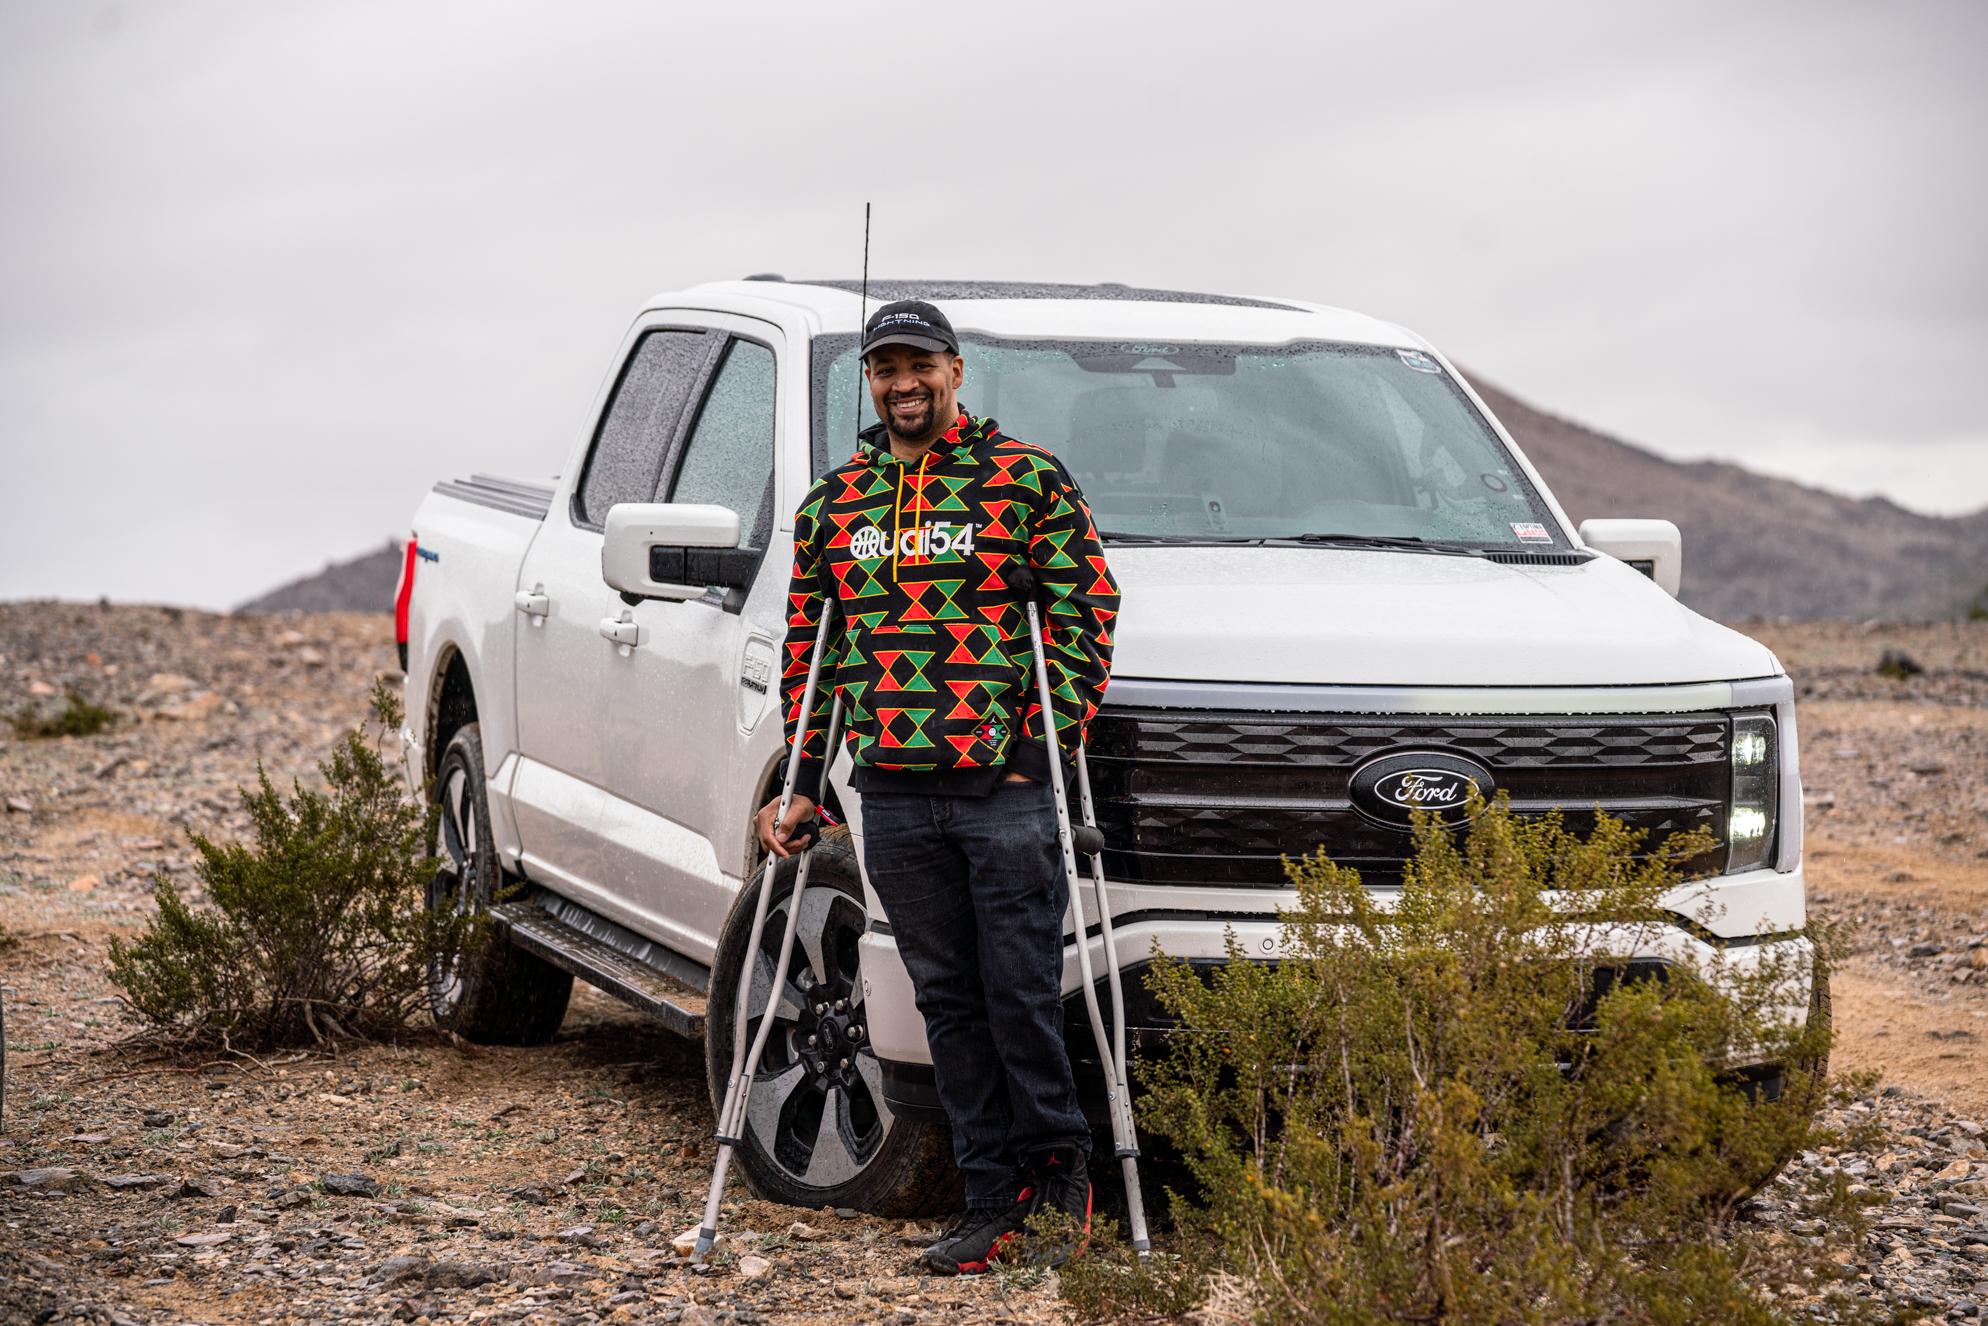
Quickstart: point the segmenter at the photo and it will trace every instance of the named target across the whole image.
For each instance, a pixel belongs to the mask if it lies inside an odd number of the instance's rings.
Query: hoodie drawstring
[[[902,491],[906,468],[900,462],[894,499],[892,548],[892,578],[894,584],[899,583],[899,569],[903,546],[903,514]],[[913,532],[916,539],[924,511],[922,499],[926,463],[931,455],[929,448],[920,458],[918,469],[918,479],[914,486]]]

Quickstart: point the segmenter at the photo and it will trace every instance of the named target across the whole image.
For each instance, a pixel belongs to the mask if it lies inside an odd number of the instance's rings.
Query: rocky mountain
[[[1988,605],[1988,509],[1960,518],[1914,514],[1883,498],[1852,499],[1722,462],[1677,462],[1537,408],[1488,383],[1473,379],[1475,386],[1541,471],[1572,519],[1605,516],[1663,517],[1676,522],[1684,538],[1682,599],[1716,620],[1857,618],[1930,619],[1962,616],[1972,602]],[[401,563],[398,540],[275,590],[239,608],[248,613],[388,610]]]
[[[237,607],[236,612],[251,614],[273,614],[297,612],[391,612],[402,559],[403,541],[389,538],[382,547],[342,562],[328,562],[322,571],[288,583]]]
[[[1473,384],[1541,472],[1572,520],[1601,516],[1662,517],[1677,523],[1683,537],[1682,600],[1707,616],[1726,621],[1771,617],[1925,619],[1954,617],[1988,589],[1988,509],[1955,519],[1912,513],[1883,498],[1852,499],[1722,462],[1676,462],[1534,407],[1475,378]]]

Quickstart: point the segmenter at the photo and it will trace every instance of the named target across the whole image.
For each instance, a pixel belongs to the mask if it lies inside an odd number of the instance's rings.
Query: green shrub
[[[1781,1240],[1727,1219],[1784,1158],[1810,1140],[1828,1039],[1826,1019],[1808,1017],[1809,961],[1765,961],[1757,948],[1700,970],[1676,965],[1661,979],[1625,980],[1617,954],[1664,929],[1662,897],[1679,883],[1679,865],[1712,846],[1704,831],[1676,835],[1644,854],[1640,834],[1605,816],[1584,839],[1558,819],[1520,820],[1502,799],[1480,811],[1463,840],[1422,816],[1396,905],[1385,906],[1349,871],[1316,854],[1287,866],[1300,900],[1288,914],[1285,959],[1252,963],[1232,936],[1228,962],[1203,976],[1182,962],[1157,961],[1151,988],[1181,1024],[1167,1055],[1142,1064],[1144,1124],[1176,1148],[1199,1186],[1198,1206],[1175,1196],[1176,1246],[1211,1246],[1245,1289],[1246,1310],[1266,1322],[1782,1321],[1771,1294],[1791,1285],[1812,1296],[1837,1283],[1828,1254],[1859,1235],[1853,1200],[1835,1191],[1829,1239]],[[1154,1309],[1154,1297],[1109,1261],[1097,1272],[1065,1270],[1065,1291],[1088,1317]],[[1765,1060],[1803,1066],[1778,1103],[1750,1102],[1732,1067]]]
[[[16,735],[23,739],[41,739],[95,735],[114,725],[116,717],[112,710],[89,700],[76,691],[69,691],[64,709],[52,718],[40,716],[32,706],[23,706],[11,721]]]
[[[172,879],[162,875],[154,888],[158,914],[135,942],[112,942],[110,977],[130,1006],[159,1030],[184,1040],[256,1047],[314,1043],[339,1035],[374,1037],[399,1031],[425,1002],[428,964],[481,939],[471,921],[446,910],[431,916],[424,895],[437,863],[426,851],[434,833],[433,812],[409,801],[377,744],[399,725],[399,705],[385,687],[376,687],[372,701],[379,734],[369,742],[364,726],[347,733],[321,768],[323,791],[298,784],[284,797],[259,766],[257,787],[239,793],[253,825],[253,845],[191,836],[199,857],[195,870],[212,905],[191,908]]]

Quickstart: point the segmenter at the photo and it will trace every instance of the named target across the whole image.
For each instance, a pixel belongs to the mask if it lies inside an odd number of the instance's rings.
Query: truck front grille
[[[1351,801],[1352,774],[1365,760],[1394,751],[1447,751],[1473,758],[1488,769],[1522,815],[1561,809],[1570,828],[1586,831],[1597,808],[1650,833],[1650,845],[1675,832],[1703,825],[1722,837],[1730,782],[1728,718],[1718,713],[1571,718],[1564,716],[1392,716],[1107,707],[1092,721],[1088,752],[1107,869],[1112,878],[1146,884],[1287,888],[1281,860],[1321,849],[1374,885],[1396,884],[1411,844],[1409,831],[1370,820]],[[1690,864],[1694,874],[1718,869],[1723,847]]]

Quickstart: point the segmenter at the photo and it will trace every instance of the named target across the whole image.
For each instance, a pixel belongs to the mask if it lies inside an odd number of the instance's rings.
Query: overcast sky
[[[1522,398],[1676,457],[1714,457],[1935,513],[1988,506],[1988,5],[1978,3],[1627,4],[901,4],[139,3],[3,0],[0,35],[0,598],[98,595],[222,607],[402,531],[431,481],[476,470],[544,475],[560,467],[628,318],[650,292],[754,272],[855,275],[864,199],[875,201],[875,274],[1101,281],[1310,298],[1397,319]]]

